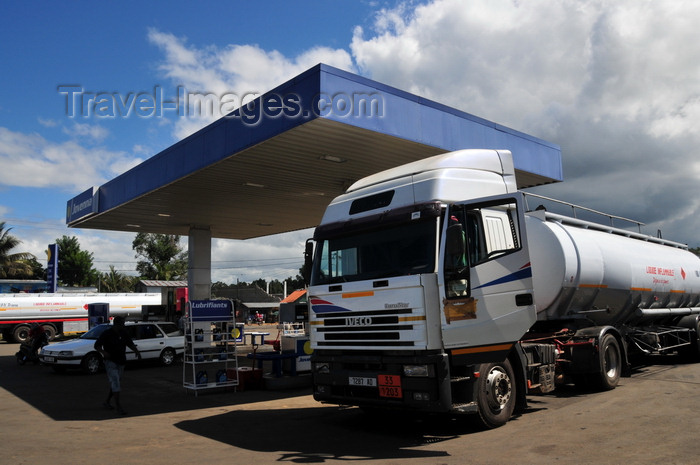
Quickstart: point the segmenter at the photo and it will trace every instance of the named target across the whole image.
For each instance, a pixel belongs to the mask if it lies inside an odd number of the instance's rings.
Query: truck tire
[[[56,336],[57,332],[57,328],[52,324],[43,324],[42,326],[47,336],[47,340],[49,341],[53,340]]]
[[[481,425],[487,428],[494,428],[502,426],[509,420],[513,413],[516,401],[516,382],[513,370],[509,360],[497,363],[482,364],[479,369],[480,376],[476,383],[476,398],[478,410],[478,416]]]
[[[12,339],[16,342],[20,343],[25,342],[28,338],[30,327],[25,324],[19,324],[13,328],[12,333]]]
[[[681,327],[687,327],[693,331],[690,338],[691,342],[690,346],[683,347],[679,349],[679,354],[688,362],[694,363],[700,361],[700,318],[695,317],[689,325],[680,324]]]
[[[690,352],[691,356],[694,361],[700,361],[700,319],[696,321],[694,326],[695,332],[694,344],[691,345]]]
[[[616,338],[611,334],[606,334],[600,339],[599,346],[599,356],[600,370],[598,374],[591,379],[594,381],[594,386],[601,390],[612,390],[617,386],[620,378],[623,363],[619,344]]]

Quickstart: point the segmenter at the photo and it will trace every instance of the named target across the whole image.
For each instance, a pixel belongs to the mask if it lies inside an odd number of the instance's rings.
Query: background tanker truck
[[[4,340],[22,342],[26,340],[32,324],[36,323],[42,325],[51,339],[60,334],[67,335],[88,331],[88,308],[90,304],[104,303],[109,304],[110,317],[120,315],[130,319],[142,319],[144,306],[161,306],[161,293],[17,293],[15,294],[0,294],[0,329]]]
[[[700,260],[682,244],[553,213],[541,208],[529,211],[525,194],[517,191],[511,152],[497,150],[463,150],[421,160],[364,178],[331,202],[314,234],[315,250],[311,241],[307,243],[307,267],[311,270],[309,290],[309,320],[315,400],[376,410],[381,408],[474,415],[487,427],[498,427],[526,407],[526,394],[551,392],[560,383],[571,381],[590,389],[611,390],[628,371],[632,355],[677,351],[700,358],[698,318],[700,314]]]

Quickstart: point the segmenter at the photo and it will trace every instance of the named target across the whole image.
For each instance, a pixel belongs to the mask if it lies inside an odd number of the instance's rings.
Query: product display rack
[[[231,301],[192,301],[190,309],[185,318],[185,350],[183,362],[183,387],[196,392],[203,389],[224,388],[238,385],[238,365],[236,349],[239,338],[239,330],[236,325]]]

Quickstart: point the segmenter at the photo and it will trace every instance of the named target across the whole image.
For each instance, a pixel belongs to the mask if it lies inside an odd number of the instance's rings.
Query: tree
[[[34,256],[27,261],[27,263],[30,267],[32,271],[31,275],[25,279],[33,279],[46,280],[46,269],[38,261]]]
[[[5,222],[0,222],[0,278],[10,278],[25,279],[33,276],[33,268],[29,262],[33,259],[36,260],[36,258],[33,254],[25,252],[13,253],[10,252],[22,242],[18,239],[10,234],[11,228],[5,229]]]
[[[304,266],[299,268],[299,272],[296,277],[292,278],[293,277],[288,277],[285,281],[287,282],[288,290],[289,292],[300,289],[304,289],[306,287],[306,283],[303,276],[304,272]]]
[[[180,235],[174,235],[147,233],[138,233],[135,238],[132,244],[133,249],[136,253],[136,259],[142,259],[137,262],[137,270],[144,279],[169,280],[185,279],[187,274],[187,252],[183,250],[179,243]]]
[[[689,250],[695,254],[699,256],[700,256],[700,247],[695,247],[697,248],[690,248]]]
[[[303,278],[300,273],[294,279],[290,276],[282,281],[276,279],[269,282],[269,294],[282,294],[284,291],[284,284],[287,283],[287,292],[290,293],[295,290],[305,288],[305,283]],[[251,285],[256,285],[265,291],[268,287],[268,282],[262,278],[252,281]],[[299,269],[301,273],[303,267]]]
[[[81,287],[96,286],[99,280],[99,273],[93,266],[93,254],[87,251],[81,250],[78,240],[75,236],[69,237],[64,235],[61,239],[55,239],[59,249],[58,258],[58,274],[59,282],[65,286],[76,286]]]
[[[113,265],[110,265],[110,271],[107,273],[101,273],[100,276],[99,287],[101,292],[132,292],[136,286],[137,278],[129,276],[115,270]]]

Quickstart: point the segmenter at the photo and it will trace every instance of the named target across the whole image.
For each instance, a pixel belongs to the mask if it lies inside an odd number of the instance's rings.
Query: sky
[[[126,111],[111,118],[89,112],[69,98],[71,88],[86,94],[107,92],[124,97],[141,93],[174,97],[179,87],[222,95],[262,94],[320,62],[370,78],[554,143],[562,148],[564,182],[534,189],[537,193],[646,223],[641,232],[700,247],[700,77],[700,2],[689,0],[553,0],[323,1],[191,2],[177,0],[166,2],[80,2],[3,2],[0,21],[0,218],[22,242],[16,251],[31,252],[45,265],[47,245],[64,235],[77,236],[83,249],[92,252],[96,269],[107,272],[110,265],[129,274],[136,269],[131,233],[66,228],[66,201],[92,186],[99,186],[215,120],[219,115],[180,116],[174,112],[145,116]],[[244,241],[214,239],[212,246],[212,281],[280,280],[296,275],[302,263],[303,245],[311,230]]]

